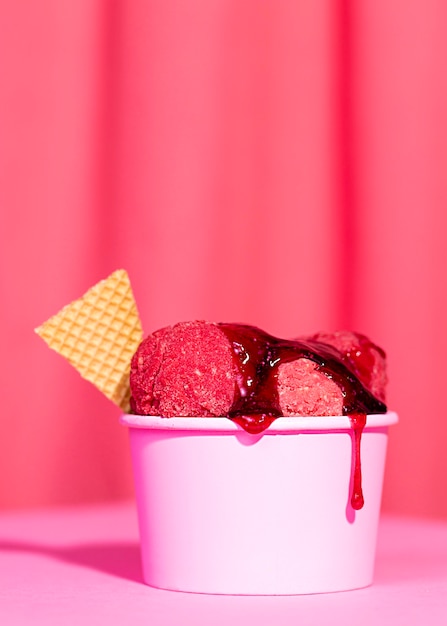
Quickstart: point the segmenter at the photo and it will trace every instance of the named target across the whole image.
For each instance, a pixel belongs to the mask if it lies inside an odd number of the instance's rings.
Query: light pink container
[[[387,442],[388,426],[397,422],[397,414],[369,415],[361,442],[362,482],[365,505],[356,512],[350,505],[353,476],[353,431],[348,417],[279,418],[261,435],[250,435],[230,420],[223,418],[167,418],[124,415],[121,422],[129,427],[140,532],[144,579],[147,584],[164,589],[217,594],[304,594],[339,591],[365,587],[372,583]]]

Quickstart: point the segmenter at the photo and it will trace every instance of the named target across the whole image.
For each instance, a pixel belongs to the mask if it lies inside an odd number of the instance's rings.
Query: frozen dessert
[[[316,416],[385,413],[386,361],[384,352],[363,335],[351,332],[321,333],[289,340],[274,337],[250,325],[200,321],[184,322],[158,330],[143,339],[142,327],[127,272],[118,270],[92,287],[81,297],[67,305],[35,330],[49,345],[67,359],[81,374],[121,408],[142,415],[205,417],[228,417],[238,421],[248,432],[261,432],[278,416]]]
[[[367,586],[372,582],[388,426],[397,421],[397,415],[386,410],[386,359],[383,351],[363,335],[352,332],[322,332],[309,336],[283,340],[250,325],[201,321],[181,322],[143,337],[142,325],[126,270],[117,270],[66,306],[36,329],[39,336],[121,409],[121,423],[128,427],[135,487],[144,581],[154,587],[191,592],[229,594],[297,594],[347,590]]]
[[[276,338],[257,328],[247,325],[194,321],[181,323],[158,330],[144,339],[132,359],[130,377],[132,412],[143,415],[204,417],[217,416],[228,416],[252,433],[262,432],[277,416],[317,416],[369,414],[385,412],[386,365],[384,352],[363,335],[351,332],[321,333],[308,337],[290,340]]]

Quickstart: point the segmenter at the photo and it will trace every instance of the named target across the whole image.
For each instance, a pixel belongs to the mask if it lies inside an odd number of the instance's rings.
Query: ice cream
[[[305,416],[352,415],[385,412],[386,365],[384,352],[363,335],[351,332],[321,333],[308,337],[290,340],[279,339],[249,325],[195,321],[181,323],[161,329],[150,335],[141,344],[132,359],[130,377],[132,411],[138,414],[167,417],[182,416],[196,417],[226,416],[236,421],[249,432],[260,433],[278,416]]]
[[[385,412],[386,363],[384,352],[363,335],[351,332],[322,333],[290,340],[276,338],[250,325],[197,321],[180,323],[154,332],[143,340],[142,328],[127,272],[118,269],[106,279],[102,280],[35,330],[51,347],[62,355],[88,380],[124,410],[143,415],[203,417],[228,417],[237,421],[249,432],[261,432],[278,416],[310,416],[370,414]]]

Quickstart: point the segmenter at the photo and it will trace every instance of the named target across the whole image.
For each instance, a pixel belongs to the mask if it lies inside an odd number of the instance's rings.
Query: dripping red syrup
[[[354,444],[354,460],[353,483],[351,497],[351,505],[354,510],[360,510],[364,504],[364,500],[362,488],[361,457],[360,451],[362,434],[366,423],[366,414],[361,413],[359,414],[354,414],[349,416],[353,430]]]
[[[360,445],[362,433],[366,423],[366,415],[386,412],[386,405],[372,395],[359,379],[357,373],[367,373],[369,364],[367,350],[356,355],[355,363],[351,362],[331,346],[314,340],[286,340],[274,337],[255,327],[247,325],[222,323],[218,325],[227,337],[232,347],[233,359],[238,376],[235,398],[228,416],[250,434],[260,434],[273,423],[276,418],[281,416],[277,386],[278,369],[280,365],[300,358],[311,359],[316,365],[316,369],[332,379],[341,389],[343,396],[343,414],[349,416],[353,431],[354,459],[353,487],[351,497],[351,507],[358,511],[364,504],[362,489]]]

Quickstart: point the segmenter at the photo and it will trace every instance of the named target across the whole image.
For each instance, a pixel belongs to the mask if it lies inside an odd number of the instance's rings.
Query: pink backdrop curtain
[[[37,2],[0,2],[0,131],[2,416],[0,504],[4,508],[123,498],[133,494],[126,433],[117,420],[119,412],[33,333],[33,328],[117,267],[125,267],[130,274],[146,332],[177,321],[197,318],[249,322],[286,337],[322,329],[353,328],[369,335],[387,350],[389,361],[389,405],[400,413],[401,422],[391,432],[384,500],[385,510],[447,517],[447,472],[445,404],[447,336],[446,266],[447,228],[447,5],[437,0],[292,1],[165,0],[44,0]]]

